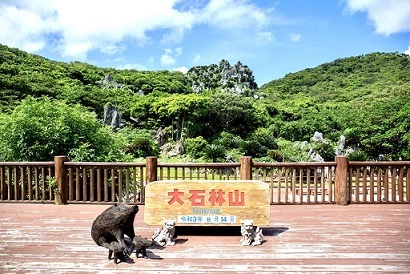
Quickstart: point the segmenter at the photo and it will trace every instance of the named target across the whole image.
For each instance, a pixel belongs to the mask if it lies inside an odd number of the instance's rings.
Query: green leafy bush
[[[0,161],[50,161],[57,155],[68,155],[74,159],[80,159],[86,161],[118,161],[124,159],[120,149],[120,144],[110,128],[102,125],[96,118],[94,114],[90,112],[85,108],[79,105],[69,105],[65,101],[53,100],[47,97],[37,98],[27,97],[9,114],[4,114],[0,115]]]
[[[223,132],[220,133],[216,135],[211,139],[213,139],[212,143],[218,145],[220,145],[224,147],[228,150],[231,149],[235,149],[240,148],[242,143],[243,143],[243,139],[241,137],[231,133],[223,131]]]
[[[347,155],[348,161],[366,161],[370,160],[370,157],[363,151],[356,151],[352,152]]]
[[[144,158],[150,156],[159,156],[159,148],[151,134],[148,130],[138,130],[128,127],[123,129],[116,133],[118,138],[119,136],[123,143],[123,148],[126,153],[131,155],[136,158]]]
[[[185,149],[188,156],[194,159],[200,158],[203,154],[203,151],[207,144],[208,144],[206,140],[201,136],[197,136],[199,137],[191,138],[187,138],[184,142]]]

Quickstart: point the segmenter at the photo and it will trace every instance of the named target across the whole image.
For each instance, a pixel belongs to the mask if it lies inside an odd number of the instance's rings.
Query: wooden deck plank
[[[176,245],[163,248],[155,247],[148,249],[149,259],[131,257],[134,262],[115,264],[107,259],[108,251],[96,245],[91,238],[90,233],[92,222],[109,205],[72,204],[64,206],[57,206],[50,204],[0,203],[0,273],[164,273],[254,273],[266,272],[270,273],[297,272],[367,272],[410,273],[410,204],[354,204],[347,206],[325,205],[271,205],[271,224],[263,229],[266,242],[259,246],[240,246],[240,231],[235,227],[229,227],[235,231],[230,236],[225,233],[209,235],[197,235],[192,231],[180,230]],[[140,206],[140,212],[136,215],[135,224],[136,233],[150,238],[156,226],[148,226],[143,222],[144,206]]]

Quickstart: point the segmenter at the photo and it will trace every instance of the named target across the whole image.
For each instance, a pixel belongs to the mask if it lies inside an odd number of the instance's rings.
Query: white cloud
[[[120,52],[124,51],[127,47],[125,44],[120,44],[118,45],[106,45],[106,46],[101,48],[101,52],[106,54],[113,55]]]
[[[36,52],[45,48],[52,50],[58,50],[64,58],[85,59],[91,50],[95,50],[107,54],[114,54],[122,52],[127,48],[124,44],[130,42],[140,47],[145,47],[154,39],[158,39],[165,45],[180,43],[184,38],[186,32],[196,26],[205,24],[220,29],[229,29],[236,33],[243,28],[262,32],[270,24],[269,9],[260,8],[246,0],[211,0],[200,4],[196,2],[176,0],[154,0],[146,1],[124,0],[73,0],[69,1],[51,0],[0,0],[0,43],[32,52]],[[176,56],[165,55],[161,59],[164,64],[174,64]],[[161,34],[159,38],[154,35]],[[264,37],[269,40],[269,35]]]
[[[167,54],[163,54],[160,59],[161,63],[161,64],[166,66],[168,65],[172,65],[176,63],[176,59],[171,56]]]
[[[4,2],[0,2],[0,24],[1,28],[0,35],[0,43],[4,43],[8,45],[18,47],[27,51],[34,52],[42,49],[46,46],[45,36],[45,32],[51,32],[54,30],[53,19],[48,12],[38,14],[36,9],[30,10],[21,10],[12,5],[7,5],[8,1]]]
[[[272,32],[262,31],[263,32],[258,32],[257,35],[257,41],[261,43],[266,42],[270,42],[275,40],[275,37],[273,33]]]
[[[301,37],[301,36],[302,35],[293,33],[289,35],[290,39],[295,42],[296,42],[300,41]]]
[[[161,43],[165,44],[170,43],[178,43],[182,41],[185,33],[185,30],[182,28],[178,29],[174,29],[168,33],[164,35],[162,39],[161,38]]]
[[[70,46],[64,49],[63,54],[64,57],[76,56],[77,58],[81,60],[85,60],[86,58],[86,53],[91,50],[93,49],[93,45],[90,41],[86,41],[84,42],[74,42],[70,43]]]
[[[185,74],[188,72],[188,68],[184,66],[182,67],[172,69],[172,71],[177,71],[181,72]]]
[[[180,48],[177,48],[173,51],[175,51],[175,56],[177,57],[181,56],[182,52],[182,48],[178,47]]]
[[[196,18],[201,22],[224,28],[235,28],[248,27],[252,28],[257,27],[257,28],[266,26],[269,22],[269,18],[267,15],[268,11],[263,10],[257,7],[253,4],[243,0],[211,0],[203,9],[198,12]]]
[[[200,62],[201,58],[200,54],[196,54],[193,59],[192,62],[194,64],[198,64]]]
[[[410,55],[410,45],[407,50],[404,51],[404,54],[409,55]]]
[[[176,63],[176,58],[180,56],[182,53],[182,48],[177,48],[173,50],[169,48],[166,48],[165,51],[166,52],[162,55],[161,56],[160,60],[162,65],[166,66],[168,65],[172,65]]]
[[[192,13],[180,12],[172,7],[178,0],[156,0],[146,1],[118,0],[114,2],[109,0],[89,0],[85,1],[79,0],[64,1],[48,0],[31,1],[25,0],[1,0],[0,5],[0,24],[2,28],[0,35],[0,42],[9,45],[32,51],[38,51],[45,47],[47,40],[54,40],[53,42],[58,44],[63,56],[78,57],[84,57],[90,50],[95,49],[105,53],[110,52],[117,52],[123,50],[122,42],[127,39],[132,39],[140,46],[144,46],[149,40],[147,32],[160,29],[164,31],[164,40],[178,41],[182,39],[184,30],[191,28],[194,18]]]
[[[118,69],[129,69],[127,70],[133,69],[142,71],[146,71],[148,69],[145,66],[137,63],[128,63],[130,64],[126,64],[115,67]]]
[[[363,12],[367,13],[368,19],[374,24],[376,33],[382,34],[387,36],[391,34],[403,32],[410,32],[410,0],[343,0],[346,2],[348,10],[353,13],[358,12]]]

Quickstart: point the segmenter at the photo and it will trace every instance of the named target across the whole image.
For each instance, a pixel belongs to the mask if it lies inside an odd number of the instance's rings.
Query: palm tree
[[[203,151],[204,154],[204,158],[207,160],[211,160],[212,162],[216,162],[219,160],[224,160],[226,155],[226,150],[223,146],[214,144],[212,144],[206,146]]]

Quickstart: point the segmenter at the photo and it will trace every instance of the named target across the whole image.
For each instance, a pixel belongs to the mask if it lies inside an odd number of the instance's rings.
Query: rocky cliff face
[[[218,65],[202,66],[197,66],[190,69],[186,75],[191,82],[193,90],[197,93],[213,89],[221,88],[221,91],[225,92],[229,92],[240,95],[252,95],[258,88],[254,80],[253,72],[245,65],[238,61],[234,66],[231,66],[229,62],[223,59]]]
[[[127,88],[127,86],[123,84],[121,84],[116,81],[112,78],[110,74],[108,74],[99,81],[95,82],[103,89],[107,89],[111,88],[116,89]]]

